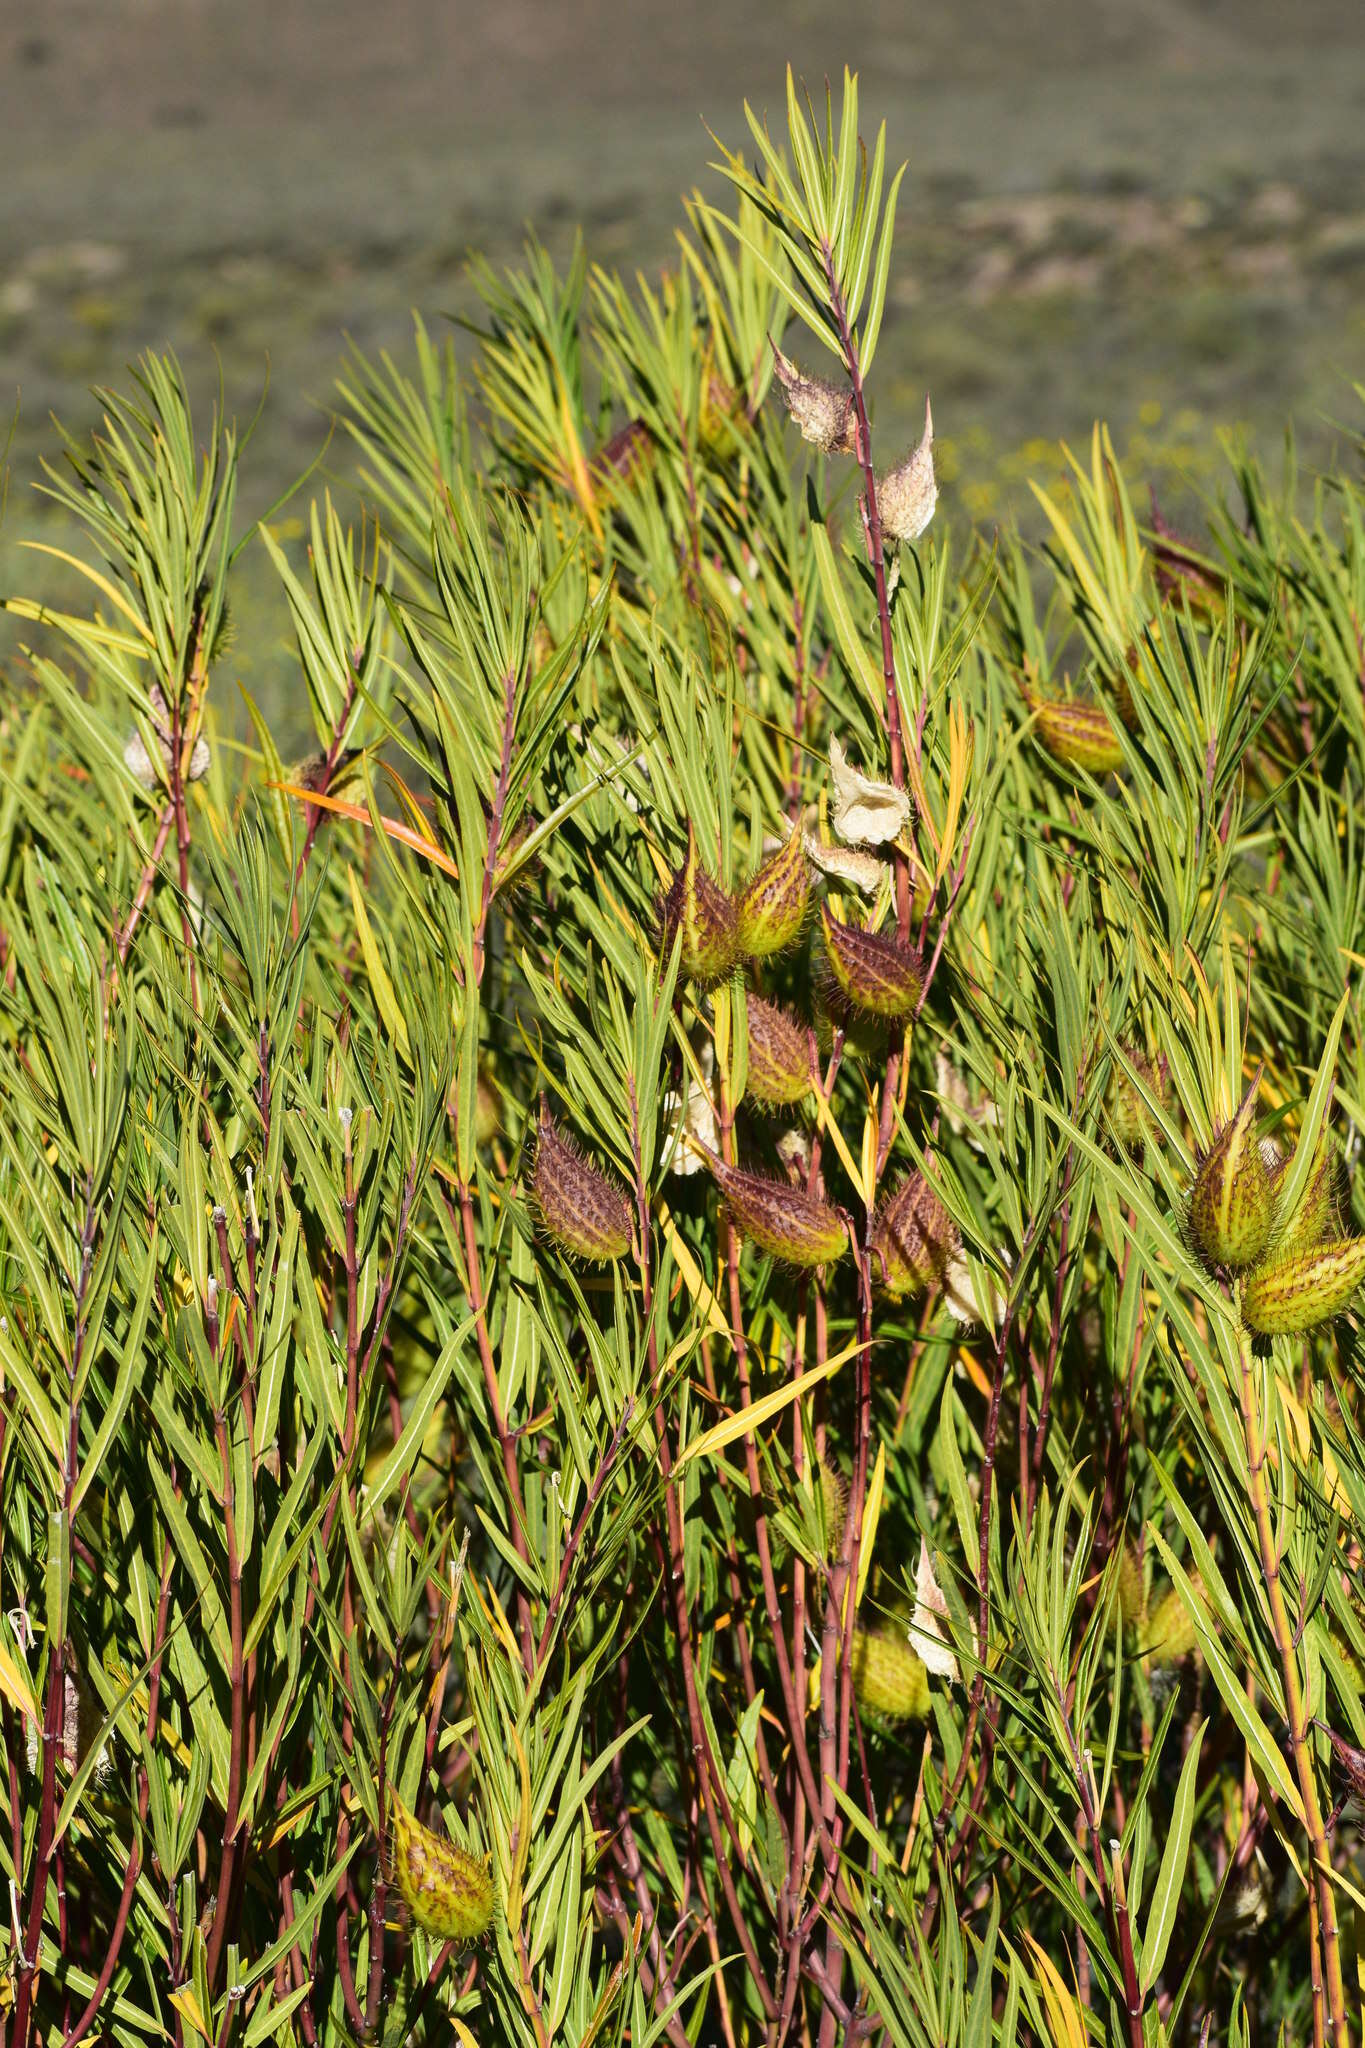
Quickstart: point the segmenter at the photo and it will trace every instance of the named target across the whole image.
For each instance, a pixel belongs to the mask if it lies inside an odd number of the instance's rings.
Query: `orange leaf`
[[[308,805],[328,810],[367,827],[377,823],[386,836],[418,853],[452,876],[458,878],[458,868],[449,855],[433,841],[388,815],[380,814],[377,821],[365,807],[345,799],[335,797],[288,782],[270,782],[266,786],[291,796]]]

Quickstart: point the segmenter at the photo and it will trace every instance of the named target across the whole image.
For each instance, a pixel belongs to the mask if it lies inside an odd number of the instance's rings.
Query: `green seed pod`
[[[1106,1095],[1106,1107],[1115,1140],[1124,1149],[1141,1154],[1150,1127],[1149,1113],[1140,1091],[1128,1074],[1115,1064]],[[1137,1048],[1125,1047],[1125,1053],[1130,1063],[1152,1094],[1161,1096],[1160,1079],[1156,1064]]]
[[[683,974],[707,988],[724,979],[734,964],[738,953],[736,908],[732,900],[700,864],[694,828],[689,824],[687,853],[660,905],[663,951],[667,956],[679,931],[682,935],[680,963]]]
[[[818,1500],[824,1540],[824,1555],[831,1561],[838,1551],[847,1510],[849,1487],[847,1479],[827,1458],[821,1458],[818,1467]]]
[[[922,982],[920,959],[891,935],[871,932],[864,928],[836,921],[822,904],[821,917],[827,963],[834,983],[851,1006],[873,1017],[903,1023],[913,1015],[921,998]]]
[[[1265,1335],[1305,1332],[1332,1318],[1346,1307],[1365,1277],[1365,1236],[1325,1242],[1288,1255],[1278,1250],[1247,1276],[1242,1286],[1241,1307],[1243,1322],[1250,1331]]]
[[[758,1102],[772,1107],[789,1106],[801,1102],[812,1088],[811,1061],[807,1031],[793,1013],[748,992],[745,1002],[747,1030],[747,1093]]]
[[[1150,1666],[1169,1667],[1198,1652],[1198,1638],[1193,1619],[1178,1591],[1170,1586],[1152,1609],[1145,1630],[1145,1660]],[[1191,1582],[1202,1603],[1202,1582],[1194,1575]]]
[[[942,1282],[961,1244],[955,1224],[923,1174],[916,1172],[900,1182],[884,1199],[875,1213],[870,1239],[873,1280],[894,1300],[920,1297]]]
[[[1123,752],[1108,712],[1098,703],[1045,697],[1033,682],[1020,677],[1020,690],[1028,707],[1036,716],[1036,734],[1047,751],[1062,765],[1080,768],[1096,776],[1116,770],[1123,765]]]
[[[1143,1581],[1143,1568],[1135,1549],[1130,1542],[1125,1542],[1121,1551],[1118,1568],[1118,1600],[1121,1619],[1127,1626],[1138,1627],[1142,1625],[1146,1611],[1146,1598]]]
[[[494,1883],[486,1863],[422,1826],[404,1805],[390,1793],[393,1816],[393,1866],[399,1890],[417,1924],[440,1940],[474,1941],[488,1930],[494,1915]]]
[[[1275,1250],[1277,1260],[1341,1238],[1343,1234],[1339,1212],[1337,1159],[1325,1123],[1319,1137],[1308,1179],[1294,1212],[1281,1218]],[[1278,1203],[1283,1185],[1292,1166],[1294,1154],[1271,1169],[1271,1182]]]
[[[486,1070],[481,1069],[477,1075],[475,1110],[475,1144],[481,1149],[489,1145],[497,1135],[500,1128],[500,1093],[496,1084]]]
[[[806,1268],[835,1263],[848,1248],[847,1228],[837,1209],[784,1179],[734,1168],[713,1155],[709,1165],[734,1223],[758,1247],[791,1267]]]
[[[1189,1223],[1195,1249],[1210,1267],[1238,1271],[1255,1264],[1269,1244],[1276,1223],[1276,1202],[1270,1172],[1251,1133],[1257,1086],[1254,1082],[1233,1118],[1220,1130],[1208,1152],[1201,1157],[1192,1190]]]
[[[810,905],[811,873],[800,830],[792,830],[778,852],[761,867],[739,897],[736,914],[738,951],[752,959],[765,959],[786,950],[797,941],[806,921]]]
[[[854,1690],[861,1710],[884,1721],[926,1718],[929,1706],[928,1670],[903,1634],[891,1630],[867,1629],[855,1625],[852,1642],[852,1666]]]
[[[535,1161],[531,1182],[531,1195],[544,1230],[560,1248],[580,1258],[599,1263],[625,1257],[631,1246],[631,1215],[627,1198],[620,1186],[588,1163],[573,1143],[562,1135],[542,1102]]]

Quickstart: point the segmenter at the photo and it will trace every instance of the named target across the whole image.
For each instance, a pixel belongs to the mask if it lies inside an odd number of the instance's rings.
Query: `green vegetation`
[[[1243,456],[1198,543],[1140,524],[1106,433],[1038,501],[1048,540],[946,542],[927,414],[868,425],[900,179],[843,94],[724,159],[730,213],[692,204],[677,271],[654,288],[531,249],[516,274],[478,273],[484,312],[467,373],[419,324],[411,366],[352,353],[338,395],[365,516],[313,503],[306,562],[235,513],[239,439],[219,411],[196,427],[176,362],[149,357],[48,477],[82,549],[57,563],[63,598],[3,600],[26,645],[0,727],[0,1702],[5,1742],[0,2018],[12,2043],[673,2042],[967,2047],[1352,2039],[1361,1975],[1365,1483],[1354,1161],[1365,1116],[1365,490],[1358,475],[1276,488]],[[233,583],[253,555],[283,584],[310,753],[291,765],[254,701],[249,749],[229,737]]]

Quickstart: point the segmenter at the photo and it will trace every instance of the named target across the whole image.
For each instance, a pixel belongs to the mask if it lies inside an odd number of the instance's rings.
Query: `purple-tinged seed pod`
[[[625,1194],[618,1184],[589,1163],[574,1144],[559,1131],[542,1100],[535,1159],[530,1186],[535,1210],[546,1233],[560,1248],[577,1257],[599,1264],[626,1256],[631,1244],[631,1211]]]

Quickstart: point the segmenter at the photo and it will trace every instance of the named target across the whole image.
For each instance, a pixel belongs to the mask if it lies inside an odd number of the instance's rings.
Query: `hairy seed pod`
[[[848,1249],[847,1228],[839,1212],[826,1202],[783,1179],[737,1169],[713,1156],[709,1164],[732,1220],[746,1237],[764,1251],[793,1268],[808,1268],[835,1263]]]
[[[854,1690],[862,1711],[885,1721],[926,1718],[929,1707],[929,1688],[927,1667],[911,1647],[906,1636],[893,1630],[854,1628],[852,1643],[852,1666]]]
[[[960,1237],[955,1224],[923,1174],[917,1172],[902,1180],[883,1200],[875,1213],[870,1238],[873,1278],[893,1300],[920,1297],[942,1282],[960,1247]]]
[[[917,540],[930,524],[937,502],[937,487],[932,456],[933,426],[930,404],[926,397],[925,423],[922,438],[917,446],[900,465],[886,473],[877,483],[877,499],[883,533],[896,541],[909,543]]]
[[[824,452],[853,454],[857,446],[857,416],[851,387],[837,385],[804,373],[771,341],[775,372],[791,419],[805,439]]]
[[[1294,1334],[1314,1328],[1344,1310],[1365,1278],[1365,1236],[1325,1242],[1287,1255],[1278,1250],[1248,1274],[1242,1286],[1241,1307],[1244,1325],[1258,1335]]]
[[[1106,1107],[1115,1141],[1126,1150],[1140,1154],[1150,1127],[1149,1113],[1139,1088],[1126,1072],[1115,1063],[1106,1095]],[[1124,1047],[1128,1061],[1153,1095],[1161,1096],[1160,1079],[1156,1064],[1135,1047]]]
[[[745,1001],[747,1032],[747,1092],[755,1101],[773,1108],[798,1104],[812,1088],[810,1051],[806,1029],[792,1012],[771,1003],[749,992]]]
[[[1292,1214],[1281,1213],[1279,1230],[1274,1249],[1277,1260],[1341,1238],[1343,1234],[1339,1212],[1336,1156],[1325,1124],[1320,1133],[1306,1185]],[[1295,1155],[1291,1155],[1271,1169],[1272,1188],[1278,1204]]]
[[[824,1456],[818,1464],[818,1497],[823,1536],[823,1553],[828,1560],[833,1559],[839,1547],[847,1511],[849,1488],[847,1478]]]
[[[1121,1551],[1118,1568],[1118,1603],[1122,1621],[1129,1626],[1141,1626],[1146,1610],[1142,1565],[1131,1542],[1125,1542]]]
[[[475,1941],[487,1931],[495,1914],[493,1878],[485,1862],[423,1827],[397,1797],[390,1793],[393,1816],[393,1864],[399,1890],[417,1924],[440,1940]]]
[[[908,1020],[918,1007],[922,986],[920,957],[901,945],[893,935],[871,932],[862,927],[836,921],[822,903],[821,920],[827,962],[833,981],[852,1007],[874,1017],[899,1022]]]
[[[800,831],[792,830],[783,846],[761,868],[740,895],[737,907],[737,939],[740,952],[751,959],[766,959],[787,949],[797,941],[806,922],[810,902],[811,873]]]
[[[1123,764],[1124,754],[1107,710],[1098,703],[1064,699],[1049,699],[1020,685],[1030,710],[1036,714],[1036,733],[1046,749],[1061,765],[1082,769],[1095,776],[1119,769]]]
[[[724,979],[734,964],[738,953],[736,908],[731,898],[700,864],[694,828],[689,824],[687,853],[661,902],[662,949],[667,956],[677,935],[681,931],[681,971],[706,988]]]
[[[500,1092],[489,1074],[482,1069],[477,1076],[475,1111],[475,1147],[483,1148],[489,1145],[497,1135],[501,1126]]]
[[[1266,1250],[1276,1225],[1276,1203],[1271,1174],[1252,1134],[1257,1084],[1253,1083],[1235,1115],[1218,1133],[1208,1151],[1200,1159],[1191,1193],[1189,1224],[1195,1248],[1209,1266],[1238,1272],[1254,1264]]]
[[[1147,1662],[1158,1667],[1170,1667],[1198,1652],[1198,1638],[1193,1619],[1179,1592],[1170,1586],[1152,1608],[1145,1629],[1145,1657]],[[1202,1582],[1192,1575],[1191,1583],[1196,1593],[1202,1595]]]
[[[631,1245],[631,1218],[628,1200],[619,1185],[586,1161],[576,1146],[558,1130],[542,1101],[531,1192],[535,1207],[546,1233],[562,1249],[585,1260],[599,1263],[625,1257]]]

